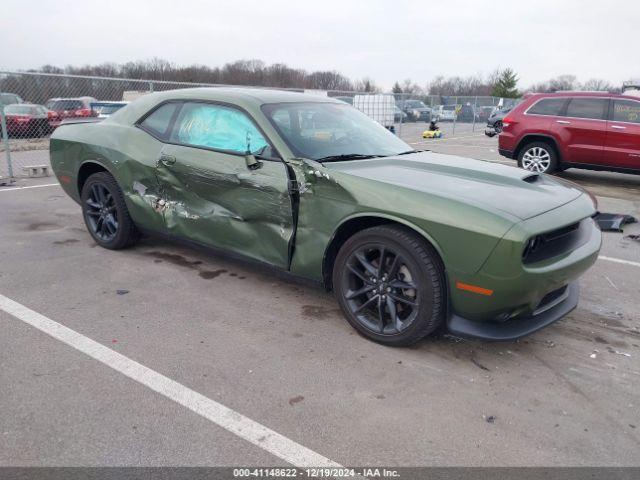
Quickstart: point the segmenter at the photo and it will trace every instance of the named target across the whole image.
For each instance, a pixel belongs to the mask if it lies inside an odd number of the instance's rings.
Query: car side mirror
[[[247,152],[245,155],[245,159],[246,165],[249,170],[256,170],[262,167],[262,162],[256,159],[256,158],[251,152]]]

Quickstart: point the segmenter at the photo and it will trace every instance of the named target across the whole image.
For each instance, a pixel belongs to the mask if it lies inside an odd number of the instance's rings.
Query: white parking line
[[[456,140],[471,138],[482,138],[482,135],[476,134],[472,135],[464,136],[454,136],[436,139],[426,140],[420,140],[416,142],[409,142],[412,143],[438,143]]]
[[[40,330],[50,336],[64,343],[196,413],[234,434],[285,461],[299,468],[310,467],[340,467],[340,465],[255,421],[217,402],[206,397],[171,379],[119,353],[12,300],[0,294],[0,310]]]
[[[469,148],[493,150],[497,152],[497,147],[468,144],[439,144],[438,140],[433,142],[427,142],[424,144],[429,144],[435,147],[439,145],[444,147],[463,148]]]
[[[16,187],[0,188],[0,193],[3,192],[18,190],[23,190],[35,188],[39,188],[55,186],[59,186],[61,184],[57,183],[52,183],[54,184],[49,184],[37,185],[20,187]]]
[[[623,264],[638,267],[640,267],[640,262],[636,262],[612,257],[604,256],[599,256],[598,259],[609,261],[611,262]]]

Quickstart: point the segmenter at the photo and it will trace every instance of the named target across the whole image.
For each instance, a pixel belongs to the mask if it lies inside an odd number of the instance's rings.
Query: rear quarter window
[[[531,107],[527,111],[528,114],[545,115],[559,115],[566,101],[566,98],[545,98],[547,99],[542,99],[537,102]]]
[[[640,102],[629,100],[613,100],[613,111],[612,120],[617,122],[640,123]]]
[[[179,105],[178,103],[168,103],[159,107],[143,119],[139,124],[140,127],[158,139],[165,141],[168,139],[168,130],[174,114]]]

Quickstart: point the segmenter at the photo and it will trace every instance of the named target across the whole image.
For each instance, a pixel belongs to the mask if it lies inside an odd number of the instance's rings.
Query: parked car
[[[102,119],[109,117],[113,113],[129,104],[131,102],[119,101],[97,101],[95,102],[91,102],[90,107],[92,112],[92,116]]]
[[[8,105],[24,103],[24,100],[19,96],[15,94],[6,92],[0,92],[0,108]]]
[[[436,111],[436,115],[439,121],[455,121],[457,114],[457,105],[440,105]]]
[[[53,98],[48,100],[45,105],[47,109],[51,111],[50,118],[50,127],[55,128],[61,124],[65,119],[74,118],[83,118],[96,116],[91,109],[91,104],[98,101],[92,97],[79,97],[77,98]]]
[[[487,125],[485,129],[485,135],[492,137],[502,132],[503,120],[506,115],[512,110],[512,107],[510,107],[500,110],[496,110],[492,113],[487,122]]]
[[[407,120],[407,114],[405,113],[396,105],[394,108],[394,122],[397,123],[406,122]]]
[[[600,92],[533,94],[511,111],[503,120],[503,130],[499,137],[499,152],[506,157],[516,159],[520,167],[531,171],[549,173],[557,169],[576,168],[617,171],[631,173],[640,173],[640,101],[638,97]]]
[[[476,120],[481,122],[488,121],[489,119],[496,109],[496,107],[492,106],[481,106],[483,107],[478,107],[476,111]]]
[[[470,123],[474,121],[476,113],[475,108],[471,105],[463,105],[460,109],[457,116],[457,121],[462,122]]]
[[[406,100],[401,100],[396,103],[399,108],[407,115],[407,120],[412,121],[421,121],[430,122],[432,117],[432,109],[425,105],[422,101],[414,99],[410,99]]]
[[[50,133],[48,110],[44,106],[24,103],[5,105],[4,110],[8,135],[14,136],[22,136],[43,137]]]
[[[246,258],[319,283],[332,290],[349,323],[365,337],[388,345],[408,345],[444,326],[456,334],[496,340],[513,339],[542,328],[570,312],[578,303],[577,278],[596,261],[602,237],[592,218],[597,208],[591,196],[576,185],[502,165],[425,151],[417,152],[363,113],[337,100],[290,92],[232,88],[198,88],[153,93],[140,98],[106,122],[61,125],[53,134],[50,145],[51,165],[63,189],[80,205],[86,226],[98,246],[116,250],[135,244],[139,232],[156,233]]]

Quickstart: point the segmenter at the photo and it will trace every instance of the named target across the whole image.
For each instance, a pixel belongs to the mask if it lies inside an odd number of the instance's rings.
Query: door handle
[[[557,120],[556,122],[560,124],[569,124],[572,122],[561,120]]]
[[[611,128],[615,129],[619,129],[622,130],[626,129],[626,127],[617,125],[611,125]]]
[[[175,156],[165,154],[161,154],[159,161],[166,166],[170,166],[175,164],[176,160]]]

